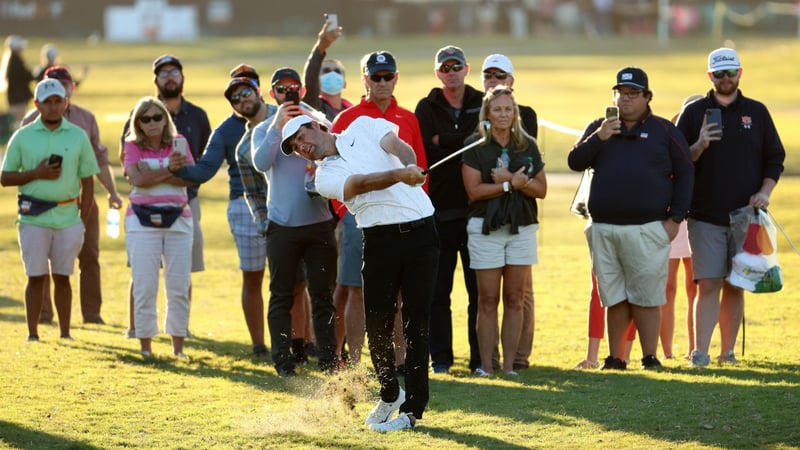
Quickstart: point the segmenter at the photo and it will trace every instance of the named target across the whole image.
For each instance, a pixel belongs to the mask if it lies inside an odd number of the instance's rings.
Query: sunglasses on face
[[[506,80],[509,74],[508,73],[499,71],[495,72],[485,71],[487,72],[483,72],[483,78],[486,79],[494,78],[498,80]]]
[[[230,99],[230,103],[233,105],[237,105],[243,99],[250,97],[251,94],[252,96],[253,90],[250,88],[245,87],[247,88],[242,89],[238,94],[232,95]]]
[[[382,75],[378,74],[374,74],[369,77],[372,82],[378,83],[382,80],[388,82],[392,81],[395,77],[396,73],[387,73]]]
[[[464,69],[464,65],[459,63],[454,63],[456,64],[443,64],[439,69],[439,71],[445,73],[449,73],[450,71],[459,72]]]
[[[492,96],[509,95],[513,94],[513,89],[505,87],[496,87],[490,91],[490,95]]]
[[[158,73],[158,77],[161,78],[173,77],[177,77],[181,75],[181,73],[180,69],[174,68],[176,69],[166,70],[160,70]]]
[[[727,69],[725,70],[721,70],[713,71],[712,73],[713,77],[717,79],[722,79],[726,74],[729,78],[733,78],[737,76],[739,72],[739,69]]]
[[[289,85],[274,85],[273,88],[274,92],[278,94],[283,94],[290,90],[294,90],[296,91],[300,89],[302,85],[298,84],[293,84]]]
[[[148,124],[152,121],[156,123],[160,122],[164,119],[164,115],[162,114],[155,114],[151,116],[146,116],[144,115],[139,118],[140,122],[144,124]]]
[[[332,68],[333,67],[325,67],[323,68],[322,69],[322,73],[325,74],[332,72],[335,72],[339,74],[342,74],[342,70],[340,68],[336,67]]]

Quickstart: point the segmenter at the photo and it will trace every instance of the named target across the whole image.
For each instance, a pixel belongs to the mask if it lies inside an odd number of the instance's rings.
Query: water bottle
[[[109,208],[107,215],[106,234],[113,239],[118,238],[120,233],[120,214],[119,209],[115,208]]]
[[[507,169],[509,168],[510,160],[510,158],[508,154],[508,149],[506,148],[502,148],[500,157],[498,158],[497,167],[498,168],[504,167]]]
[[[533,177],[534,166],[533,165],[533,159],[530,155],[527,159],[528,159],[528,168],[526,173],[529,178],[532,177]]]

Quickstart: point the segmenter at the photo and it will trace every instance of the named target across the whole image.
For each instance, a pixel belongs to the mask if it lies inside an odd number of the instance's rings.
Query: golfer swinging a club
[[[380,400],[365,420],[365,425],[376,431],[383,432],[412,428],[421,417],[428,401],[429,312],[439,260],[438,239],[433,219],[434,207],[422,188],[425,176],[416,163],[413,149],[397,136],[397,126],[383,119],[360,117],[340,134],[331,134],[325,126],[302,114],[283,124],[281,149],[287,156],[294,152],[310,160],[317,161],[316,188],[322,196],[339,200],[353,213],[364,238],[362,274],[366,328],[372,362],[380,383]],[[402,292],[402,314],[407,348],[406,361],[405,392],[400,386],[395,373],[395,359],[393,347],[393,326],[398,292]],[[392,418],[394,412],[399,410],[399,416]]]

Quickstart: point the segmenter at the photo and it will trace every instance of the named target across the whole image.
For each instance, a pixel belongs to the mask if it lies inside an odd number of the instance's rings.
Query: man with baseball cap
[[[117,192],[106,146],[100,142],[98,122],[92,112],[75,104],[72,100],[75,85],[72,75],[66,67],[57,65],[49,68],[44,72],[44,78],[58,80],[64,88],[66,107],[63,117],[86,132],[92,145],[99,169],[97,178],[108,194],[108,207],[119,209],[122,205],[122,200]],[[101,314],[102,297],[101,280],[101,272],[99,262],[99,244],[100,230],[98,206],[93,196],[89,210],[89,214],[84,221],[85,231],[83,245],[78,255],[80,278],[79,285],[81,310],[84,323],[104,323]],[[52,322],[53,312],[50,296],[49,282],[48,280],[39,320],[41,324]],[[33,109],[22,121],[23,125],[33,122],[40,114],[38,109]]]
[[[54,297],[61,338],[71,339],[70,328],[72,293],[69,277],[73,273],[75,261],[84,239],[84,224],[93,205],[93,176],[99,172],[97,161],[86,133],[78,127],[63,118],[67,105],[65,89],[57,79],[45,79],[36,85],[34,101],[40,117],[14,134],[9,142],[0,177],[2,186],[18,186],[18,231],[22,258],[28,280],[25,291],[26,314],[29,342],[39,341],[38,322],[44,296],[45,279],[52,276],[54,287]]]
[[[250,154],[239,153],[240,165],[244,162],[251,164],[261,173],[269,185],[266,206],[268,220],[257,223],[267,236],[267,251],[270,276],[270,297],[267,316],[271,339],[271,352],[276,371],[281,376],[294,376],[299,353],[302,349],[300,335],[293,336],[293,328],[301,327],[305,322],[290,314],[296,299],[294,294],[298,286],[297,267],[304,267],[312,311],[312,319],[319,354],[319,368],[327,373],[338,369],[334,323],[335,312],[332,297],[336,276],[337,249],[334,234],[335,222],[327,200],[315,193],[313,181],[315,165],[296,155],[288,157],[280,155],[281,129],[292,117],[308,115],[329,126],[324,114],[307,104],[305,99],[319,103],[318,93],[312,97],[307,94],[295,69],[284,67],[273,72],[270,94],[279,105],[275,114],[253,128]],[[297,102],[289,96],[292,92],[296,93]]]
[[[534,297],[532,283],[532,276],[529,272],[524,283],[523,300],[523,318],[518,347],[513,365],[514,371],[529,368],[534,335]],[[505,86],[513,90],[514,80],[514,68],[510,59],[502,54],[491,54],[484,59],[481,76],[485,93],[498,86]],[[518,105],[520,121],[525,132],[534,138],[538,138],[538,121],[536,113],[530,106]],[[474,323],[477,319],[471,308],[468,312],[468,324],[472,324],[469,328],[470,339],[477,339]],[[496,346],[493,355],[493,366],[499,366],[499,352]]]
[[[414,150],[397,135],[397,125],[380,118],[358,117],[340,134],[333,134],[317,121],[307,116],[297,116],[283,126],[281,148],[287,158],[303,157],[319,164],[316,186],[322,196],[339,200],[354,214],[364,239],[363,286],[366,327],[371,358],[380,384],[380,399],[365,421],[365,425],[378,432],[385,432],[413,428],[422,417],[429,398],[428,355],[429,310],[438,264],[437,233],[433,218],[434,207],[422,187],[425,176],[417,165]],[[401,388],[395,374],[393,337],[394,319],[398,304],[398,293],[402,294],[402,313],[407,350],[406,365],[412,369],[405,376],[405,391]]]
[[[744,312],[744,291],[724,281],[733,256],[729,212],[748,205],[758,208],[768,208],[771,194],[779,179],[784,167],[785,151],[769,111],[764,104],[744,96],[738,86],[743,72],[738,52],[730,48],[718,48],[708,55],[707,75],[713,86],[705,97],[686,106],[676,124],[691,144],[691,151],[696,169],[694,193],[689,214],[688,229],[692,255],[693,273],[698,286],[698,295],[695,308],[693,366],[702,367],[710,363],[709,348],[714,329],[719,321],[721,342],[720,354],[716,360],[720,363],[736,363],[734,348]],[[705,121],[708,109],[719,109],[721,113],[721,128]]]
[[[154,84],[158,93],[158,98],[162,101],[169,111],[178,133],[186,138],[189,149],[192,153],[195,161],[200,161],[210,136],[211,128],[206,111],[183,97],[183,89],[185,79],[182,62],[174,55],[164,54],[154,60],[152,66],[154,74]],[[187,190],[193,222],[192,272],[204,272],[203,241],[203,235],[200,222],[201,218],[201,212],[198,194],[199,186],[188,186]],[[124,146],[124,141],[130,126],[130,119],[124,124],[121,139],[121,153]],[[130,324],[127,336],[132,337],[135,326],[132,313],[129,318]],[[131,281],[130,298],[132,312],[133,290]],[[120,154],[120,160],[124,160],[124,155]]]
[[[435,218],[440,240],[440,261],[434,297],[431,307],[431,356],[433,372],[447,373],[454,360],[452,347],[451,294],[456,266],[460,255],[461,263],[468,300],[468,316],[477,318],[477,284],[474,271],[469,268],[469,255],[466,230],[468,201],[461,174],[461,158],[454,158],[430,173],[428,191],[436,210]],[[419,101],[415,110],[423,138],[428,164],[433,165],[463,147],[465,139],[476,130],[483,97],[482,92],[465,83],[470,68],[461,48],[450,45],[437,50],[434,60],[434,73],[442,85],[431,90],[427,96]],[[470,322],[468,326],[470,349],[469,369],[473,371],[481,365],[477,339],[474,332],[475,322]]]
[[[643,354],[641,365],[643,369],[659,369],[662,365],[656,356],[660,329],[660,307],[664,304],[670,245],[688,211],[694,179],[694,169],[686,140],[671,121],[653,114],[649,105],[653,97],[646,74],[641,68],[629,66],[619,70],[612,88],[614,101],[619,111],[619,117],[599,118],[590,123],[567,157],[569,166],[574,171],[594,170],[588,202],[592,223],[586,234],[602,303],[607,309],[608,340],[610,353],[603,365],[603,370],[624,370],[628,366],[624,360],[626,331],[632,322],[638,330]]]
[[[240,166],[237,162],[237,146],[246,146],[249,154],[250,131],[254,125],[273,113],[276,108],[263,102],[259,87],[259,75],[253,65],[239,64],[230,71],[231,78],[227,81],[223,94],[232,107],[232,112],[212,133],[202,158],[193,165],[186,165],[186,158],[176,153],[170,156],[170,168],[177,177],[199,184],[210,181],[225,161],[228,165],[229,191],[228,220],[237,248],[242,274],[241,302],[245,320],[252,341],[253,357],[264,357],[269,354],[264,339],[264,320],[263,297],[261,291],[266,261],[266,244],[264,236],[258,229],[245,199],[244,185],[250,185],[253,179],[256,184],[255,190],[246,195],[256,196],[262,200],[252,202],[257,208],[252,212],[266,221],[266,184],[260,174],[251,166]]]

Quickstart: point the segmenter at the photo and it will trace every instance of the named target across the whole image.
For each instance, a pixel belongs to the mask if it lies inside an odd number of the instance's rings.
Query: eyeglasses
[[[167,70],[160,70],[158,73],[158,77],[161,78],[173,77],[177,77],[181,75],[181,70],[176,68],[175,69]]]
[[[245,88],[241,90],[238,94],[232,95],[229,100],[231,104],[235,106],[235,105],[239,104],[241,100],[250,97],[250,96],[253,92],[252,88],[246,87]]]
[[[624,92],[616,91],[614,95],[617,99],[621,98],[630,99],[635,99],[639,97],[643,92],[644,91],[638,90],[634,90],[632,91]]]
[[[372,82],[378,83],[382,80],[388,82],[392,81],[395,78],[396,74],[392,72],[391,73],[387,73],[382,75],[378,74],[374,74],[369,77]]]
[[[450,71],[459,72],[464,69],[465,65],[458,63],[454,63],[456,64],[444,64],[440,66],[439,71],[445,73],[449,73]]]
[[[293,84],[289,85],[274,85],[273,88],[274,92],[278,94],[283,94],[290,90],[294,90],[296,91],[300,89],[302,85],[298,84]]]
[[[494,78],[498,80],[505,80],[509,75],[508,73],[499,71],[492,72],[490,71],[487,71],[483,72],[483,78],[486,79]]]
[[[339,74],[342,74],[342,70],[340,68],[336,67],[330,68],[332,67],[325,67],[320,71],[324,74],[330,73],[331,72],[335,72]]]
[[[140,122],[144,124],[148,124],[152,121],[157,123],[161,121],[165,118],[163,114],[155,114],[151,116],[147,116],[143,115],[139,118]]]
[[[728,69],[724,70],[719,70],[711,72],[714,78],[718,79],[722,79],[726,74],[729,78],[733,78],[737,76],[739,72],[739,69]]]

